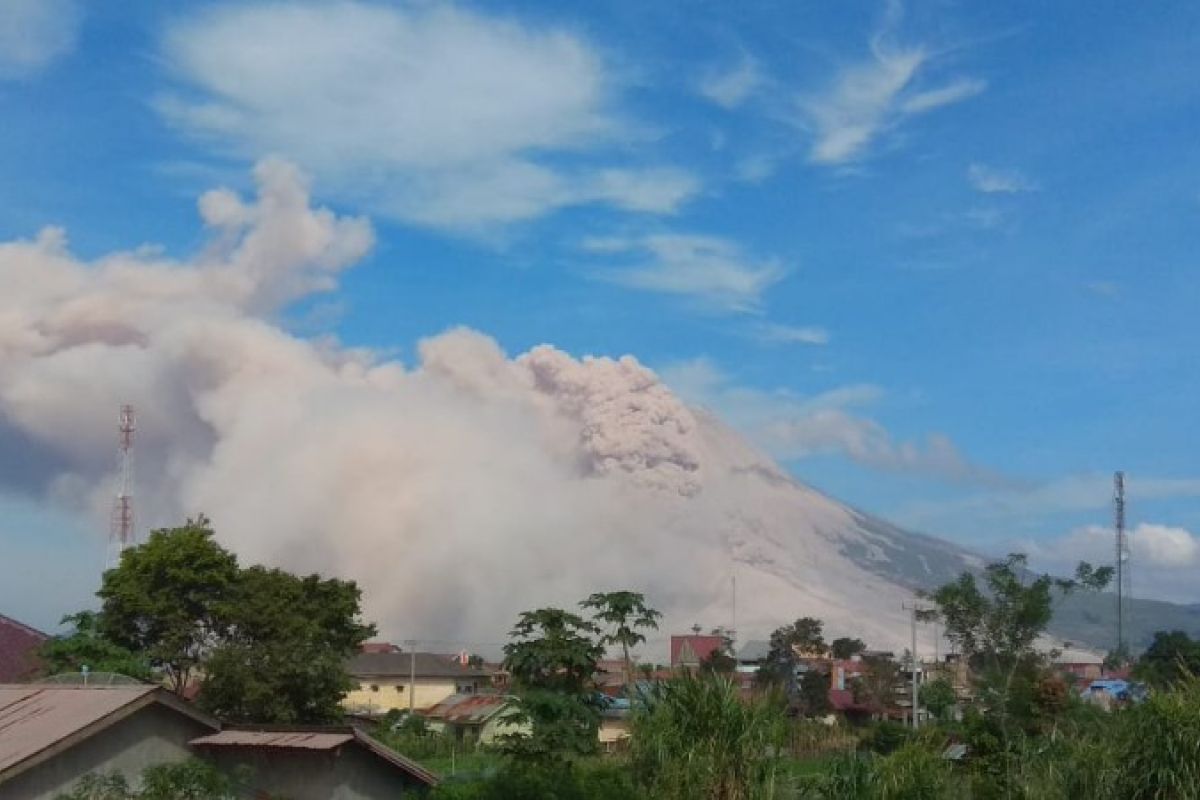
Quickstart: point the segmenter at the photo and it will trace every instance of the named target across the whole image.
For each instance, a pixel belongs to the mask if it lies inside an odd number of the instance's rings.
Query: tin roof
[[[0,614],[0,684],[27,679],[36,667],[34,657],[37,650],[49,637],[45,634],[6,616]]]
[[[358,652],[347,665],[348,672],[356,678],[381,677],[391,677],[401,679],[407,679],[413,671],[415,661],[415,673],[418,678],[440,677],[447,678],[483,678],[489,675],[486,671],[461,664],[455,659],[431,653],[391,651]]]
[[[504,695],[490,694],[455,694],[427,709],[423,715],[429,718],[459,724],[483,724],[510,704],[510,698]]]
[[[670,639],[671,663],[674,667],[683,664],[698,664],[710,657],[713,652],[719,650],[725,646],[726,640],[724,636],[716,635],[673,635]]]
[[[428,786],[435,786],[439,781],[438,775],[417,763],[403,756],[356,728],[343,726],[331,726],[323,728],[287,728],[283,727],[243,728],[232,728],[193,740],[189,743],[194,747],[239,748],[271,748],[283,750],[304,750],[331,751],[346,745],[359,748]]]
[[[165,690],[151,685],[123,686],[81,686],[36,684],[16,685],[0,685],[0,782],[51,756],[60,745],[66,746],[87,738],[148,705],[161,703],[197,720],[215,730],[219,727],[217,722],[179,700]]]

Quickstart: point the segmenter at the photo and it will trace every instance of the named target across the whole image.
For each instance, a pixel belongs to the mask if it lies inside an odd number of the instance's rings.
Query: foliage
[[[445,781],[431,793],[429,800],[640,800],[645,797],[635,787],[627,769],[617,764],[518,761],[507,762],[500,770],[479,780],[469,782]]]
[[[797,710],[804,716],[812,717],[823,716],[833,709],[829,699],[830,683],[829,675],[817,669],[809,669],[802,676],[799,682],[797,697]]]
[[[661,613],[647,606],[643,594],[626,590],[603,593],[594,593],[580,603],[581,608],[593,610],[594,621],[607,625],[608,629],[601,639],[603,645],[620,645],[622,652],[625,684],[632,682],[632,671],[629,650],[646,639],[639,629],[657,629]]]
[[[823,623],[815,618],[805,617],[797,619],[794,623],[776,629],[770,636],[768,653],[756,676],[756,684],[765,687],[782,687],[790,694],[796,691],[795,668],[798,660],[797,651],[804,653],[822,652],[826,650],[823,634]]]
[[[862,738],[862,745],[868,750],[877,754],[884,755],[890,754],[905,744],[913,734],[911,729],[897,722],[889,720],[883,720],[872,725],[865,733]]]
[[[116,644],[101,634],[100,615],[94,612],[82,611],[75,614],[64,616],[60,624],[73,626],[71,635],[51,639],[44,643],[39,652],[39,659],[46,674],[82,671],[85,666],[92,672],[106,672],[117,673],[148,682],[153,680],[153,674],[147,661],[128,649]]]
[[[893,659],[883,656],[873,656],[863,660],[861,674],[850,682],[850,686],[854,700],[876,714],[882,713],[895,705],[896,689],[899,679],[899,666]]]
[[[865,651],[866,647],[865,643],[861,639],[846,637],[841,637],[830,642],[830,650],[833,658],[841,660],[847,660]]]
[[[684,674],[657,686],[634,716],[629,754],[636,782],[645,788],[649,797],[665,800],[747,800],[769,796],[779,768],[779,754],[786,740],[787,724],[778,704],[766,699],[743,702],[734,683],[722,676]]]
[[[732,674],[736,670],[737,661],[728,651],[728,646],[715,649],[700,662],[700,672],[724,675]]]
[[[944,720],[948,718],[950,712],[955,706],[957,702],[957,697],[953,686],[949,680],[944,677],[939,677],[925,683],[919,690],[919,699],[921,704],[935,719]]]
[[[504,666],[512,675],[518,698],[517,708],[505,715],[504,721],[513,724],[529,723],[531,734],[512,734],[504,736],[504,746],[512,754],[531,759],[552,759],[560,756],[585,754],[595,751],[599,718],[592,690],[592,680],[604,648],[593,638],[601,632],[596,625],[573,613],[554,608],[522,612],[510,635],[513,640],[504,646]]]
[[[100,624],[102,634],[117,646],[142,655],[154,668],[162,670],[171,690],[182,694],[196,669],[225,634],[226,624],[222,616],[239,573],[235,556],[216,544],[207,519],[202,516],[179,528],[153,531],[146,543],[123,551],[118,567],[105,572],[98,595],[103,602]]]
[[[222,615],[226,633],[205,664],[208,675],[198,698],[199,706],[223,719],[238,722],[271,722],[291,724],[320,724],[336,722],[342,715],[340,700],[353,686],[344,664],[374,632],[374,627],[362,623],[359,616],[360,589],[352,582],[310,576],[300,577],[275,569],[256,566],[241,571]]]
[[[1167,631],[1159,631],[1155,633],[1153,641],[1136,664],[1134,674],[1140,679],[1155,687],[1164,688],[1173,686],[1181,682],[1189,675],[1200,675],[1200,641],[1195,641],[1181,630]]]
[[[56,800],[232,800],[240,795],[240,786],[246,782],[247,775],[228,776],[207,762],[192,759],[178,763],[154,765],[141,772],[140,790],[133,790],[124,776],[119,773],[91,774],[83,777],[69,793],[59,795]]]

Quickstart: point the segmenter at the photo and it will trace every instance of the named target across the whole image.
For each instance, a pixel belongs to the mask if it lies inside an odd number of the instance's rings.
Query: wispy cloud
[[[870,147],[882,134],[903,124],[912,117],[963,101],[983,91],[987,87],[983,80],[959,76],[940,86],[927,87],[921,76],[935,60],[926,48],[901,46],[891,42],[895,18],[894,13],[870,42],[870,57],[842,68],[823,92],[802,99],[800,105],[806,125],[812,129],[814,137],[810,152],[810,160],[818,164],[837,165],[850,163],[866,155]]]
[[[752,336],[759,341],[772,344],[793,344],[824,345],[828,344],[831,338],[829,331],[822,327],[816,326],[796,326],[778,323],[762,322],[752,328]]]
[[[978,163],[971,163],[967,170],[967,180],[974,189],[985,194],[1002,193],[1012,194],[1032,191],[1037,188],[1035,183],[1018,171],[1001,169]]]
[[[76,44],[82,19],[82,10],[76,0],[4,0],[0,5],[0,79],[16,79],[28,77],[41,71],[57,59],[72,51]]]
[[[757,61],[746,55],[737,66],[727,70],[713,70],[707,73],[698,86],[699,93],[712,102],[726,109],[732,109],[738,107],[762,84],[763,80]]]
[[[848,385],[806,397],[784,390],[769,391],[737,386],[708,359],[698,359],[668,366],[658,371],[666,383],[691,403],[712,409],[775,457],[790,460],[835,453],[872,469],[929,475],[954,484],[993,486],[1009,485],[1009,478],[967,460],[947,435],[933,432],[920,441],[898,441],[882,424],[862,413],[861,409],[878,403],[884,396],[882,388],[868,384]]]
[[[469,230],[532,219],[570,205],[601,204],[631,212],[671,213],[699,191],[699,179],[685,170],[615,155],[618,145],[642,134],[619,108],[620,89],[599,53],[582,36],[564,29],[541,27],[444,5],[388,6],[356,2],[293,5],[263,2],[219,6],[184,17],[165,33],[162,50],[176,80],[175,88],[157,98],[156,107],[171,124],[221,153],[253,158],[275,152],[297,160],[337,194],[398,219],[438,228]]]
[[[587,239],[582,243],[585,250],[595,254],[621,258],[632,263],[597,273],[601,279],[633,288],[692,297],[708,307],[725,312],[752,312],[759,308],[763,292],[786,275],[785,267],[775,259],[758,260],[746,255],[736,243],[719,237],[690,234],[653,234],[634,238],[615,237]]]

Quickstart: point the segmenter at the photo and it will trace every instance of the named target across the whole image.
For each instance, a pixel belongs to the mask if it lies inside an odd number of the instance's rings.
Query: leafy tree
[[[70,792],[58,795],[57,800],[233,800],[240,795],[240,789],[249,776],[242,772],[230,777],[208,763],[194,758],[180,763],[162,764],[149,767],[141,773],[140,790],[132,789],[125,776],[116,772],[105,774],[89,774],[80,779]]]
[[[796,691],[795,667],[798,662],[797,651],[804,653],[823,652],[826,648],[823,636],[823,623],[815,618],[803,617],[791,624],[778,628],[771,634],[768,653],[756,676],[756,682],[761,686],[783,687],[790,695]]]
[[[728,651],[728,646],[715,649],[701,661],[699,669],[701,673],[728,675],[733,673],[737,666],[737,661]]]
[[[202,516],[177,529],[155,530],[145,544],[125,550],[117,567],[106,572],[98,596],[104,601],[99,621],[102,634],[117,646],[142,655],[153,668],[161,670],[170,689],[182,695],[198,667],[225,634],[226,623],[222,616],[239,575],[236,557],[216,544],[207,519]]]
[[[1155,633],[1153,641],[1136,664],[1134,672],[1138,678],[1157,688],[1164,688],[1176,685],[1182,681],[1189,675],[1195,676],[1200,675],[1200,641],[1194,640],[1181,630],[1167,631],[1159,631]]]
[[[533,732],[528,736],[514,734],[506,737],[505,744],[511,754],[528,758],[553,760],[559,756],[591,753],[596,748],[598,716],[592,683],[598,661],[605,649],[596,639],[601,634],[598,626],[576,614],[555,608],[543,608],[522,613],[510,634],[511,641],[504,646],[504,667],[512,676],[519,700],[516,710],[506,716],[509,722],[530,724]]]
[[[797,703],[799,712],[805,716],[813,717],[826,715],[832,708],[829,697],[830,685],[830,677],[825,673],[816,669],[809,669],[804,673],[799,681]]]
[[[340,700],[354,685],[344,665],[375,632],[374,626],[363,624],[360,618],[361,592],[355,583],[313,575],[299,577],[280,570],[254,566],[241,572],[222,614],[225,634],[205,662],[206,677],[198,698],[199,705],[222,719],[235,722],[258,722],[324,724],[338,721],[342,715]]]
[[[866,649],[865,643],[861,639],[846,637],[841,637],[833,641],[830,645],[830,650],[833,658],[841,660],[848,660],[861,653]]]
[[[851,681],[850,686],[854,700],[858,704],[864,706],[874,714],[882,714],[895,705],[896,689],[899,682],[899,666],[893,659],[882,656],[874,656],[864,659],[862,673]]]
[[[114,643],[102,635],[100,617],[96,612],[82,611],[75,614],[64,616],[60,624],[73,626],[73,632],[67,636],[50,639],[42,645],[38,657],[45,673],[50,675],[67,672],[80,672],[86,666],[91,672],[106,672],[117,673],[148,682],[153,680],[153,674],[147,661],[129,650]]]
[[[660,612],[647,606],[643,594],[630,591],[615,591],[604,593],[594,593],[580,603],[580,607],[592,610],[594,620],[607,626],[608,630],[601,639],[603,645],[617,645],[621,647],[624,669],[624,680],[627,686],[632,680],[632,669],[629,650],[646,640],[639,629],[652,630],[658,627],[657,620],[662,616]]]
[[[919,697],[921,705],[935,718],[939,720],[946,720],[957,703],[957,697],[953,686],[949,680],[944,677],[938,677],[922,685],[919,690]]]

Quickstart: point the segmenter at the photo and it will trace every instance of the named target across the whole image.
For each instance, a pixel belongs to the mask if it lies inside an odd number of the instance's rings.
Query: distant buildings
[[[404,651],[388,643],[368,643],[348,664],[348,671],[357,685],[344,699],[343,706],[351,713],[377,717],[391,710],[425,710],[456,694],[473,694],[492,685],[491,673],[481,668],[469,666],[456,657],[425,652]]]
[[[506,714],[513,709],[513,699],[506,695],[469,693],[452,695],[422,712],[431,730],[449,737],[460,743],[493,744],[502,736],[529,732],[528,724],[517,724],[508,719]]]
[[[671,667],[675,669],[684,667],[691,668],[698,668],[702,663],[710,658],[714,652],[720,652],[726,647],[728,640],[724,635],[716,634],[709,635],[691,634],[689,635],[672,635],[670,641]]]

